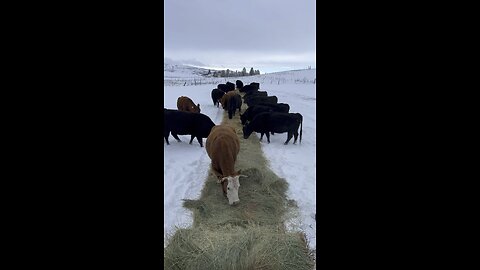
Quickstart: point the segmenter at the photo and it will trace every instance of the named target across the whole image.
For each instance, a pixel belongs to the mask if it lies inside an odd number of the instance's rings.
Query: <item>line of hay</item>
[[[235,226],[226,226],[221,229],[212,230],[209,228],[199,227],[192,229],[179,229],[172,239],[170,245],[165,249],[164,264],[165,269],[264,269],[279,269],[292,270],[313,269],[314,263],[301,233],[285,233],[272,227],[256,226],[241,227]]]
[[[290,209],[295,206],[294,201],[286,200],[287,182],[273,173],[267,166],[267,162],[263,155],[258,138],[252,135],[248,140],[244,139],[238,111],[232,119],[228,119],[226,112],[222,122],[235,128],[240,140],[240,152],[235,165],[236,169],[242,169],[242,174],[248,175],[248,178],[240,178],[240,187],[239,192],[240,204],[231,207],[212,173],[208,176],[199,200],[184,200],[184,207],[193,210],[193,227],[188,229],[178,229],[175,234],[168,239],[169,244],[164,250],[164,269],[312,269],[315,265],[311,250],[309,250],[303,232],[294,233],[286,232],[284,224]],[[242,112],[248,107],[243,104]]]

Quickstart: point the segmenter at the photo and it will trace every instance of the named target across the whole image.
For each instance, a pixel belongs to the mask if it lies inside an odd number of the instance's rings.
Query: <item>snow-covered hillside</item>
[[[253,82],[258,82],[262,84],[266,83],[273,84],[300,83],[316,83],[316,69],[310,69],[287,71],[250,76],[230,77],[214,77],[207,75],[210,69],[208,69],[185,65],[169,63],[164,63],[164,85],[179,85],[183,86],[208,84],[215,85],[229,81],[234,83],[236,80],[240,80],[246,84]]]

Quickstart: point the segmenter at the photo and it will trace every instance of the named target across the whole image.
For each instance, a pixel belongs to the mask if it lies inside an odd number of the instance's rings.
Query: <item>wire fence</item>
[[[261,84],[285,84],[289,83],[300,84],[316,84],[316,78],[301,78],[269,77],[264,77],[250,78],[250,80],[242,80],[242,78],[227,77],[225,78],[188,78],[164,79],[164,86],[179,86],[216,85],[225,83],[228,81],[235,83],[236,80],[240,79],[244,84],[248,84],[251,82],[257,82]]]

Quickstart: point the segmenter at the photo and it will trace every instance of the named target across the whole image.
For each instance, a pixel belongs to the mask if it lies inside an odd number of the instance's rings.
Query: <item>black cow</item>
[[[211,95],[214,106],[217,105],[215,106],[219,107],[220,100],[223,96],[225,93],[224,91],[217,89],[213,89],[211,93]]]
[[[243,127],[243,131],[244,139],[248,139],[253,131],[262,133],[260,140],[262,140],[264,134],[266,134],[268,143],[270,143],[270,132],[281,133],[287,132],[287,139],[284,144],[287,145],[290,140],[294,135],[294,140],[293,144],[295,144],[297,140],[298,136],[298,129],[300,125],[300,142],[301,144],[302,136],[303,116],[299,113],[288,113],[268,112],[264,112],[259,114],[248,124]]]
[[[192,144],[193,139],[196,137],[201,147],[203,146],[202,138],[207,138],[213,126],[215,126],[214,122],[206,115],[199,113],[186,112],[182,111],[167,109],[164,108],[164,137],[166,141],[167,145],[169,145],[168,139],[171,131],[172,136],[179,142],[181,142],[177,135],[191,135],[191,139],[189,144]]]
[[[227,82],[226,84],[228,89],[227,93],[229,91],[234,91],[235,89],[235,84],[231,83],[232,82]]]
[[[228,115],[229,119],[233,119],[232,118],[235,114],[236,109],[238,108],[239,110],[239,112],[241,112],[242,100],[240,95],[238,94],[236,94],[230,98],[228,102]]]
[[[258,91],[251,85],[244,85],[242,89],[238,90],[241,92],[247,93],[255,91]]]
[[[290,104],[283,103],[279,103],[275,104],[271,103],[259,103],[255,105],[252,106],[262,105],[260,106],[267,106],[272,108],[272,111],[277,112],[289,113],[290,106],[288,105]]]
[[[254,97],[258,97],[260,96],[267,97],[268,95],[269,94],[265,91],[256,91],[252,92],[248,93],[250,94],[245,94],[243,98],[245,102],[246,101]]]
[[[247,110],[251,108],[254,109],[252,108],[259,106],[268,107],[272,110],[270,111],[276,112],[289,113],[290,106],[288,104],[284,103],[279,103],[275,104],[271,103],[259,103],[257,104],[247,108]],[[247,114],[246,117],[242,118],[242,114],[241,116],[242,124],[244,125],[247,121],[251,121],[256,115],[256,114],[260,113],[259,111],[258,113],[250,114],[252,113]],[[274,135],[274,132],[271,132],[271,135]],[[245,119],[247,120],[242,120]]]
[[[240,91],[243,87],[243,82],[239,80],[236,80],[236,86]]]
[[[256,106],[249,107],[246,109],[244,113],[240,115],[242,125],[244,125],[249,121],[253,120],[254,117],[259,114],[265,112],[269,112],[273,111],[273,108],[267,106],[255,105]]]
[[[217,89],[224,91],[225,93],[228,92],[229,87],[225,84],[218,84],[217,87]]]
[[[248,121],[252,121],[254,117],[258,114],[262,112],[268,112],[270,111],[275,112],[279,112],[288,113],[290,108],[288,104],[282,103],[274,104],[262,103],[247,108],[244,113],[240,116],[242,125],[245,125]]]
[[[244,97],[252,96],[257,95],[266,96],[264,97],[268,96],[268,95],[267,91],[262,91],[254,90],[252,91],[251,91],[246,94],[245,95]]]
[[[259,89],[260,84],[255,82],[250,83],[251,87],[252,85],[257,92],[260,88]]]
[[[244,101],[249,107],[252,106],[256,105],[260,103],[270,103],[277,104],[278,102],[278,98],[275,96],[268,96],[266,97],[260,96],[256,97],[253,97],[247,100],[244,100]]]

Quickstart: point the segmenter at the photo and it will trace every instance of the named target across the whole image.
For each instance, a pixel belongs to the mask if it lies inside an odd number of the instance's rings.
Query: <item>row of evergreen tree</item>
[[[225,70],[213,71],[213,73],[209,70],[207,74],[208,75],[212,74],[212,76],[217,77],[236,77],[245,76],[260,75],[260,71],[259,70],[255,70],[254,71],[253,66],[247,74],[247,72],[245,66],[241,72],[237,71],[232,71],[228,69]]]

